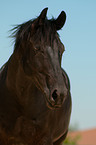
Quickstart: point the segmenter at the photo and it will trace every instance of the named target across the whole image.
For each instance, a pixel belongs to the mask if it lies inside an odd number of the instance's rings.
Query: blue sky
[[[52,0],[39,0],[41,1],[35,0],[36,1],[30,0],[19,0],[15,1],[11,0],[7,1],[3,0],[4,1],[0,1],[0,67],[7,61],[11,54],[12,54],[14,45],[12,43],[11,39],[7,37],[11,34],[8,32],[12,27],[12,25],[18,24],[22,23],[39,15],[42,9],[46,7],[48,7],[48,15],[47,13],[48,18],[51,18],[52,16],[57,17],[63,9],[67,13],[67,18],[65,26],[59,31],[60,37],[62,41],[65,46],[66,51],[64,53],[62,60],[62,67],[65,69],[69,76],[71,84],[72,101],[73,103],[71,119],[71,125],[78,124],[79,129],[86,129],[96,127],[96,0],[58,0],[60,1]]]

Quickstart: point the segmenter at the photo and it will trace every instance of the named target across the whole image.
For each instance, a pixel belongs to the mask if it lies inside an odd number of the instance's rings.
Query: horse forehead
[[[52,61],[50,62],[54,62],[56,58],[57,61],[58,59],[58,48],[52,48],[51,46],[47,46],[46,48],[45,57],[47,56],[47,59],[50,60]]]

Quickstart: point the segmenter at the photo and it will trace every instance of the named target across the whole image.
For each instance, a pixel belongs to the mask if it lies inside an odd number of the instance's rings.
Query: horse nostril
[[[54,102],[57,98],[58,97],[57,90],[54,90],[53,94],[52,92],[52,97],[54,100]]]

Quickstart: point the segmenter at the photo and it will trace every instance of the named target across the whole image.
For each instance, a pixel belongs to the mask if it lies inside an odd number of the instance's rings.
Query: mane
[[[26,41],[30,40],[30,36],[31,38],[33,33],[33,35],[36,35],[36,39],[38,39],[38,36],[41,40],[43,35],[45,38],[45,35],[47,40],[49,37],[51,42],[54,38],[55,32],[56,34],[56,30],[55,25],[54,27],[52,21],[56,20],[53,18],[49,20],[46,18],[44,23],[43,25],[39,25],[39,24],[36,26],[37,27],[32,29],[32,25],[36,19],[33,19],[19,25],[17,25],[11,30],[12,32],[11,37],[16,39],[15,40],[14,42],[15,42],[14,50],[19,48],[20,45],[22,41]],[[35,28],[35,32],[34,30]]]
[[[9,31],[13,32],[12,33],[10,36],[10,37],[15,39],[14,40],[15,45],[14,49],[19,46],[19,44],[24,38],[26,33],[27,37],[26,35],[27,38],[30,33],[30,28],[33,22],[33,20],[30,20],[28,21],[18,25],[15,25],[15,27]]]

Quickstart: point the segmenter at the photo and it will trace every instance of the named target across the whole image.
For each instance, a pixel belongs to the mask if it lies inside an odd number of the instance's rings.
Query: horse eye
[[[34,53],[35,55],[39,53],[37,52],[40,52],[40,47],[34,47]]]
[[[40,46],[36,46],[34,49],[37,51],[40,51]]]
[[[36,46],[35,48],[35,52],[36,54],[41,53],[39,54],[44,54],[44,53],[43,49],[39,46]]]

